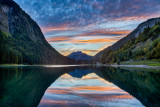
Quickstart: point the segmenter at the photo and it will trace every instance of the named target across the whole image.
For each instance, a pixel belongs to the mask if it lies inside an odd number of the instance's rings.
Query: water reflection
[[[160,74],[158,70],[140,69],[116,68],[96,68],[84,66],[85,67],[79,66],[62,67],[42,66],[21,66],[17,67],[11,66],[5,67],[0,67],[0,106],[17,106],[26,107],[41,106],[39,107],[46,106],[90,106],[118,106],[116,105],[123,106],[142,106],[141,103],[146,106],[160,106],[159,99],[160,101],[160,91],[159,93],[160,85],[160,77],[159,79]]]
[[[65,74],[59,78],[48,88],[43,97],[39,105],[39,107],[53,107],[51,106],[58,107],[82,107],[87,106],[106,107],[129,106],[142,106],[142,104],[137,100],[126,92],[122,90],[113,84],[106,81],[95,74],[96,73],[90,70],[84,69],[83,72],[69,72],[68,74]],[[96,72],[100,74],[102,72]],[[74,74],[74,77],[71,76]],[[82,78],[77,78],[77,77],[81,77]]]
[[[57,78],[65,73],[70,71],[74,68],[71,67],[67,68],[49,68],[37,66],[38,67],[31,67],[27,66],[21,67],[13,67],[15,66],[9,67],[9,66],[7,67],[0,67],[0,93],[1,91],[0,98],[0,106],[3,107],[34,107],[38,105],[45,91]]]
[[[101,71],[103,74],[103,78],[104,78],[109,81],[113,83],[122,89],[128,92],[135,97],[142,103],[146,106],[151,107],[159,107],[160,105],[160,85],[160,71],[156,69],[147,69],[129,68],[102,68]]]

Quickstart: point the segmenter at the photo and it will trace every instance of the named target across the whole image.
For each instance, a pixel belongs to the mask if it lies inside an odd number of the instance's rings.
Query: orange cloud
[[[109,46],[111,45],[104,45],[104,46],[96,50],[83,50],[82,52],[87,54],[93,56],[99,52],[103,50]]]
[[[54,37],[46,38],[48,42],[54,42],[69,43],[97,43],[102,42],[100,43],[105,42],[114,42],[120,39],[117,38],[119,37],[123,37],[131,31],[127,30],[113,31],[97,30],[95,31],[89,32],[81,34],[70,36],[58,36]],[[75,37],[79,37],[83,36],[87,37],[85,36],[93,36],[95,35],[119,35],[121,36],[109,37],[112,39],[102,38],[98,39],[84,40],[79,40],[75,39]]]
[[[55,37],[47,38],[45,39],[49,42],[57,42],[68,41],[73,40],[69,37],[71,36],[57,36]]]
[[[131,31],[124,30],[123,32],[123,30],[117,31],[110,31],[100,30],[96,30],[98,31],[94,31],[81,34],[77,35],[67,36],[58,36],[54,37],[46,38],[48,42],[52,43],[50,42],[66,43],[81,44],[82,44],[82,45],[87,43],[92,44],[104,43],[108,43],[112,44],[125,36],[127,36],[125,35]],[[85,49],[81,49],[78,51],[83,51],[82,52],[92,56],[95,55],[95,54],[109,46],[110,45],[106,45],[100,48],[101,49],[93,50]],[[68,55],[73,52],[77,51],[76,49],[64,49],[59,51],[61,52],[61,53],[66,56],[67,55]],[[103,38],[99,38],[97,39],[98,36],[92,36],[95,37],[96,37],[96,39],[92,39],[92,38],[91,39],[92,35],[97,35],[100,34],[104,37]],[[90,37],[90,38],[86,40],[85,40],[78,37]],[[106,39],[105,37],[105,33],[106,35],[109,34],[114,35],[114,34],[117,36],[106,36]],[[76,38],[77,36],[78,38]]]
[[[73,30],[74,28],[68,26],[68,24],[62,24],[64,25],[55,26],[47,27],[43,27],[41,28],[43,33],[44,33],[51,31],[55,31],[66,30]]]
[[[99,51],[97,50],[91,50],[83,49],[82,52],[92,56],[93,55],[97,53]]]
[[[159,17],[159,15],[158,15],[154,13],[155,14],[150,15],[136,16],[127,16],[114,19],[114,20],[121,21],[121,20],[128,21],[135,21],[133,20],[141,21],[139,20],[143,21],[154,17]],[[136,6],[135,8],[137,8]]]
[[[111,45],[104,45],[104,46],[102,46],[102,47],[96,50],[87,50],[87,49],[80,50],[84,53],[88,54],[88,55],[94,56],[96,54],[99,52],[105,49],[106,48]],[[111,44],[112,45],[112,44]]]
[[[63,51],[59,51],[65,56],[66,56],[72,53],[73,52],[75,51],[69,50],[61,50]]]
[[[75,35],[76,36],[87,36],[100,35],[125,35],[131,32],[128,30],[112,31],[108,31],[108,29],[104,29],[102,30],[96,30],[89,32],[81,34]]]
[[[126,17],[116,18],[115,20],[119,21],[122,20],[128,21],[137,20],[145,20],[146,18],[146,16],[132,16],[130,17]]]
[[[64,49],[60,50],[60,54],[61,53],[65,56],[66,56],[76,51],[82,51],[82,52],[87,54],[93,56],[98,53],[98,52],[103,50],[109,46],[111,45],[105,45],[100,48],[95,50],[89,49],[78,49],[80,50],[72,49],[66,49],[68,50]],[[113,44],[112,42],[111,46]]]
[[[68,42],[73,43],[100,43],[111,42],[115,42],[119,40],[120,39],[112,38],[114,39],[101,38],[100,39],[96,39],[84,40],[72,40]]]
[[[83,49],[79,49],[80,52],[81,50],[82,52],[92,56],[93,55],[99,52],[99,50],[91,50]],[[60,52],[65,56],[66,56],[76,51],[78,51],[78,50],[71,50],[67,49],[69,50],[61,50]]]
[[[104,45],[104,46],[96,50],[83,49],[79,49],[79,51],[83,51],[82,52],[87,54],[93,56],[99,52],[100,51],[101,51],[111,45]],[[60,52],[65,56],[66,56],[76,51],[77,50],[66,49],[68,50],[61,50]]]
[[[74,39],[73,40],[69,38],[65,37],[54,37],[52,38],[47,38],[47,41],[50,42],[55,42],[68,43],[104,43],[111,42],[115,42],[119,40],[119,38],[115,38],[115,37],[109,39],[107,38],[93,39],[86,40]]]

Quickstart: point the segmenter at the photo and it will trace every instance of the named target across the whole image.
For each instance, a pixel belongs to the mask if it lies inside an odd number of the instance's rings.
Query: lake
[[[84,66],[80,66],[72,65],[73,66],[65,65],[67,66],[59,65],[54,66],[48,65],[44,65],[42,66],[0,66],[0,106],[5,107],[40,107],[101,107],[142,107],[146,106],[151,107],[160,107],[160,101],[160,70],[154,69],[130,68],[121,67],[114,68],[116,67],[105,67],[87,66],[89,65]]]

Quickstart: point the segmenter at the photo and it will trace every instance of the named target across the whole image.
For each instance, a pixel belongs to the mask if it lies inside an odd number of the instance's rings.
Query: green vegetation
[[[70,71],[74,71],[75,68],[68,67],[56,68],[50,68],[39,66],[40,67],[32,66],[17,66],[13,67],[0,67],[0,80],[1,78],[0,85],[1,83],[0,88],[1,92],[0,97],[0,107],[37,107],[46,89],[59,77],[65,73],[69,72]]]
[[[3,5],[7,6],[13,10],[9,12],[8,18],[8,24],[2,22],[5,22],[2,20],[0,24],[0,28],[6,26],[6,28],[9,28],[9,34],[6,33],[7,31],[3,29],[0,29],[0,64],[66,64],[70,63],[70,64],[74,63],[74,60],[71,60],[65,57],[60,54],[45,40],[44,36],[41,31],[39,26],[38,25],[35,21],[31,19],[31,17],[27,14],[12,0],[2,0],[1,3],[1,5]],[[1,8],[0,11],[1,12],[3,13],[3,11]],[[2,14],[2,16],[5,15],[5,14]]]
[[[154,27],[149,27],[145,28],[143,32],[141,33],[135,38],[129,41],[125,44],[119,49],[115,51],[112,51],[110,50],[106,52],[104,52],[101,58],[101,62],[107,64],[112,64],[116,62],[117,64],[121,64],[121,62],[127,61],[134,62],[132,61],[147,60],[156,59],[160,59],[160,37],[159,39],[160,33],[160,21],[153,26]],[[159,67],[159,63],[155,64],[155,63],[149,65],[154,65],[154,66],[158,65]]]
[[[21,61],[21,53],[9,46],[9,44],[14,44],[10,42],[13,40],[12,39],[12,37],[8,34],[7,34],[4,32],[0,30],[0,45],[1,43],[0,48],[0,55],[1,53],[0,57],[1,61],[0,59],[0,63],[21,63],[22,59]]]
[[[23,35],[26,34],[22,32],[18,33],[15,33],[12,35],[7,34],[4,32],[0,30],[0,63],[1,64],[7,63],[8,64],[42,64],[46,61],[47,64],[47,59],[43,58],[46,57],[45,54],[45,50],[51,50],[48,53],[49,54],[53,53],[52,55],[54,55],[54,52],[51,51],[53,50],[47,49],[50,47],[44,46],[47,44],[42,44],[38,43],[35,41],[31,40],[28,36],[29,35]],[[47,51],[46,53],[47,55]]]
[[[15,37],[10,36],[4,32],[0,30],[0,45],[1,43],[0,48],[0,54],[1,52],[0,59],[1,59],[0,62],[1,64],[5,63],[10,64],[16,64],[14,63],[19,64],[25,63],[32,64],[37,63],[39,58],[38,59],[39,55],[39,53],[35,58],[33,54],[37,49],[36,50],[33,48],[36,48],[34,43],[31,41],[26,40],[26,37],[22,36],[17,35],[19,34],[12,35]],[[38,54],[38,51],[37,52]]]
[[[122,65],[142,65],[155,66],[160,66],[160,59],[155,59],[151,60],[147,60],[133,61],[126,61],[119,63]],[[117,64],[116,62],[115,64]]]
[[[159,90],[160,84],[159,85],[160,80],[159,75],[160,77],[160,73],[159,70],[155,69],[151,69],[135,68],[128,68],[124,67],[118,68],[111,68],[113,67],[105,68],[105,67],[101,69],[102,75],[103,78],[110,82],[114,83],[114,84],[130,94],[140,101],[141,101],[142,104],[147,107],[159,107],[160,105],[159,99],[160,100],[159,94],[160,94]]]

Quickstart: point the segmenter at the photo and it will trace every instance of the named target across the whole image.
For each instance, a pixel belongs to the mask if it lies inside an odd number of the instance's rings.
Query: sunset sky
[[[160,0],[15,0],[22,8],[24,10],[40,25],[41,29],[45,36],[47,41],[56,49],[63,55],[67,55],[73,52],[77,51],[81,51],[90,55],[94,55],[108,46],[114,43],[125,36],[137,27],[137,25],[146,20],[150,18],[156,17],[160,17]]]

